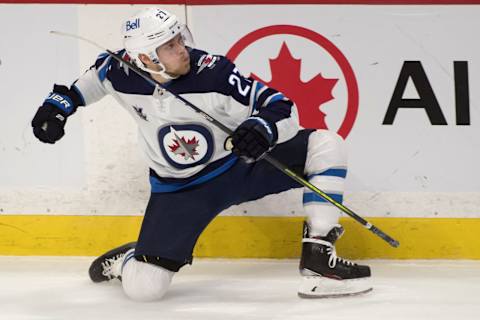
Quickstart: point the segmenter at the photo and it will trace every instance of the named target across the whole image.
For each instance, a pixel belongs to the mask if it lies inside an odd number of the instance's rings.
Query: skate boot
[[[303,298],[324,298],[348,296],[361,294],[371,291],[372,289],[368,282],[371,274],[369,267],[357,264],[337,256],[334,244],[342,235],[345,230],[339,225],[335,226],[325,237],[309,237],[307,224],[305,222],[304,227],[304,237],[302,241],[302,254],[299,267],[303,280],[297,295]]]
[[[89,276],[93,282],[97,282],[108,281],[113,279],[117,279],[121,280],[121,270],[123,261],[125,256],[128,251],[135,248],[137,242],[132,242],[113,249],[107,252],[93,261],[89,269]]]

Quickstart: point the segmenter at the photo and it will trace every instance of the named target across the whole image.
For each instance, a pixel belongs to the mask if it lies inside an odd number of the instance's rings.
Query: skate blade
[[[359,279],[337,280],[317,276],[312,277],[304,277],[301,285],[297,293],[300,298],[309,299],[336,298],[355,296],[365,294],[372,291],[373,289],[369,284],[368,278],[366,279]]]

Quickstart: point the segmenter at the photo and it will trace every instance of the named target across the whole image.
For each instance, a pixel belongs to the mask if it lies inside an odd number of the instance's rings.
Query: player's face
[[[166,72],[174,76],[179,76],[187,74],[190,70],[190,58],[184,42],[183,38],[180,34],[175,37],[166,43],[157,48],[156,52],[160,60],[166,68]]]

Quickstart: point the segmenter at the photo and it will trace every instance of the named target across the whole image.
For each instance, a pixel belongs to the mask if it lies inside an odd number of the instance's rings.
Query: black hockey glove
[[[55,84],[53,90],[39,108],[36,113],[31,123],[33,128],[34,135],[41,141],[45,143],[54,143],[63,137],[67,117],[75,112],[78,106],[84,105],[83,101],[79,94],[72,89],[69,89],[65,86]]]
[[[262,118],[258,117],[250,117],[240,124],[231,136],[231,142],[233,146],[233,153],[241,157],[248,163],[260,160],[269,150],[275,146],[277,139],[277,133],[275,125],[272,125]]]

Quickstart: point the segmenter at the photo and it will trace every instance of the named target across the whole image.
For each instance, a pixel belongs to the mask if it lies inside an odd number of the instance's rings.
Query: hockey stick
[[[302,185],[315,193],[364,226],[364,227],[384,240],[393,247],[399,247],[399,242],[388,235],[358,215],[350,209],[342,204],[336,201],[327,194],[297,174],[282,163],[268,154],[267,153],[263,159]],[[132,63],[123,59],[122,57],[90,40],[80,36],[68,33],[56,31],[49,31],[53,34],[70,37],[82,40],[89,43],[103,51],[107,52],[114,59],[124,64],[130,69],[154,86],[159,86],[163,89],[168,91],[174,96],[198,113],[204,118],[216,126],[229,135],[233,134],[233,131],[211,116],[181,96],[174,93],[157,81],[145,74],[142,70]]]

